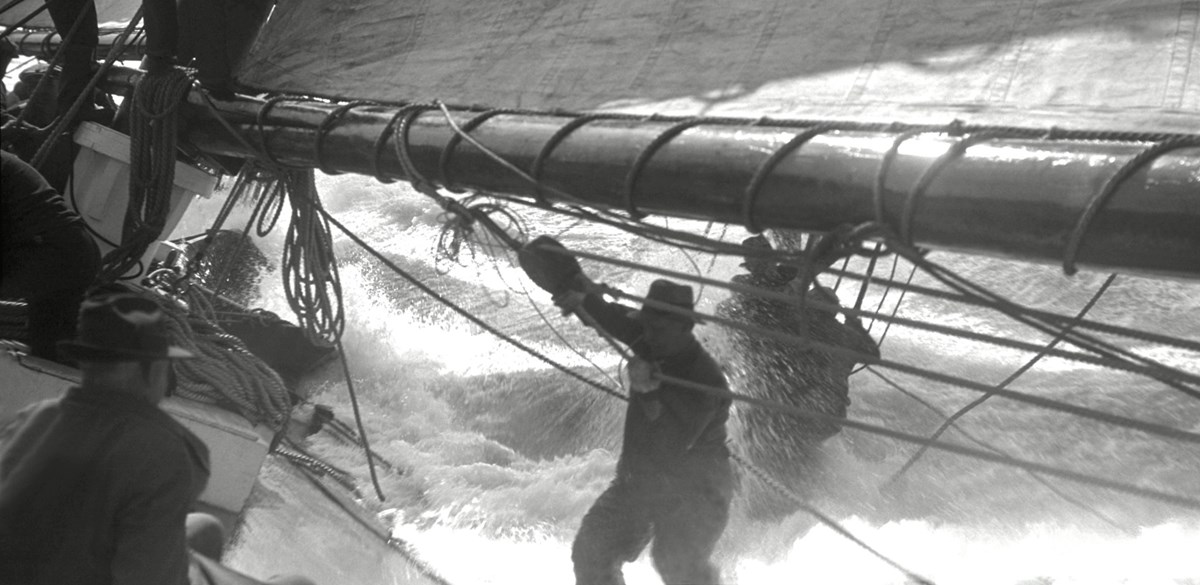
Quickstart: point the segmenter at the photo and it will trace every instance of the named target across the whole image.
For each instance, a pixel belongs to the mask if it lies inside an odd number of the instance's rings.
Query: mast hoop
[[[929,186],[937,176],[952,162],[962,156],[969,147],[1004,135],[1003,131],[983,131],[963,136],[946,151],[931,163],[908,193],[905,199],[900,218],[899,233],[899,239],[909,246],[913,246],[912,225],[917,205],[921,198],[925,196]]]
[[[347,113],[355,107],[366,105],[378,105],[374,102],[363,100],[357,100],[339,106],[327,115],[317,126],[313,149],[313,156],[319,170],[328,175],[336,175],[342,172],[328,169],[323,161],[323,146],[325,137],[333,126]]]
[[[626,177],[625,186],[625,196],[626,210],[633,219],[638,220],[646,216],[637,207],[635,201],[635,193],[637,182],[645,166],[655,153],[673,139],[688,129],[701,124],[708,123],[708,119],[702,117],[685,119],[669,127],[651,141],[639,154]],[[657,119],[657,113],[647,118],[647,122]]]
[[[1064,274],[1070,276],[1077,272],[1076,261],[1085,236],[1095,217],[1111,199],[1118,188],[1136,172],[1166,152],[1186,147],[1200,147],[1200,136],[1182,136],[1164,139],[1151,145],[1125,163],[1088,202],[1076,222],[1068,238],[1065,248],[1062,266]]]
[[[394,148],[396,155],[409,182],[415,190],[433,197],[437,196],[436,186],[416,168],[411,156],[409,137],[409,131],[416,118],[426,111],[436,108],[434,104],[411,104],[400,108],[396,115],[400,122],[395,128]]]
[[[260,151],[272,164],[280,168],[294,168],[279,161],[271,151],[267,143],[266,136],[266,126],[265,121],[270,111],[279,103],[285,100],[292,99],[299,101],[305,100],[306,98],[284,94],[268,98],[257,111],[255,117],[255,125],[257,126]]]
[[[452,155],[462,140],[461,132],[454,132],[442,151],[439,160],[439,172],[443,187],[453,193],[462,193],[466,190],[454,187],[452,176],[449,171],[449,165]],[[516,113],[516,110],[501,108],[489,110],[475,116],[461,125],[460,130],[463,134],[475,129],[488,120],[498,115],[512,113]]]
[[[758,199],[758,192],[762,190],[763,184],[783,159],[819,135],[838,128],[836,122],[822,122],[796,135],[767,158],[750,179],[750,183],[746,185],[745,196],[742,200],[742,221],[747,231],[753,234],[762,233],[763,229],[758,223],[754,216],[754,206]],[[761,118],[753,123],[756,125],[764,119]]]
[[[608,118],[607,114],[586,114],[574,118],[554,133],[546,142],[535,158],[531,165],[529,174],[534,180],[535,198],[539,206],[548,207],[552,206],[546,198],[546,194],[541,182],[541,175],[545,162],[556,147],[571,134],[583,126],[593,121]]]

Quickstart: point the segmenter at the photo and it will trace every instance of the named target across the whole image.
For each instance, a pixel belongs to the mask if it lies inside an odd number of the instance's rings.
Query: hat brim
[[[59,351],[67,358],[76,361],[127,361],[152,360],[188,359],[197,357],[193,353],[181,347],[175,346],[167,346],[165,353],[130,350],[119,350],[71,341],[59,341],[58,346]]]

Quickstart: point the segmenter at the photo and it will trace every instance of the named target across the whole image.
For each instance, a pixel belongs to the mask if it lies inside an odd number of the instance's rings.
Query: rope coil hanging
[[[138,263],[144,251],[162,235],[170,209],[174,185],[178,123],[176,114],[192,82],[181,70],[173,69],[161,75],[147,75],[142,78],[135,89],[131,111],[131,129],[129,203],[126,211],[121,244],[105,255],[98,281],[110,282],[119,278]]]

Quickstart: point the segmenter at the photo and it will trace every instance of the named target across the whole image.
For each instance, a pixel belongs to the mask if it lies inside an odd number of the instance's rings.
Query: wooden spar
[[[8,37],[17,47],[20,54],[30,56],[35,56],[44,60],[51,59],[60,46],[60,35],[56,32],[37,29],[21,29]],[[116,45],[123,30],[104,29],[99,31],[99,38],[97,58],[106,59],[110,49]],[[123,50],[122,58],[127,60],[140,59],[144,56],[146,39],[145,34],[139,31],[133,37]]]
[[[883,200],[887,223],[896,226],[908,199],[913,210],[910,233],[916,246],[1062,264],[1070,233],[1102,186],[1152,143],[1072,140],[994,139],[972,146],[937,174],[922,195],[910,199],[910,192],[927,169],[959,138],[931,132],[904,141],[887,174]],[[261,145],[282,164],[407,180],[389,135],[377,161],[375,145],[399,107],[365,104],[329,118],[339,105],[309,100],[281,100],[267,109],[260,128],[256,120],[265,102],[243,97],[216,106],[241,140],[220,124],[200,93],[191,92],[185,138],[209,153],[241,157],[254,156]],[[1076,259],[1079,267],[1200,279],[1200,148],[1189,147],[1166,152],[1130,175],[1089,222]],[[747,187],[762,163],[803,129],[778,126],[701,124],[662,144],[638,174],[632,200],[638,212],[744,225]],[[781,160],[763,183],[752,206],[759,227],[821,231],[875,219],[873,190],[882,160],[892,147],[895,132],[833,131],[818,135]],[[562,140],[543,161],[542,184],[574,197],[571,201],[550,190],[545,201],[626,210],[629,174],[642,151],[676,123],[671,121],[608,119],[586,123]],[[464,140],[448,155],[444,174],[439,161],[455,133],[440,110],[426,110],[415,117],[408,135],[413,168],[437,185],[510,194],[534,200],[538,190]],[[471,136],[515,166],[528,171],[548,141],[573,117],[525,113],[496,115],[471,131]],[[452,111],[451,117],[460,127],[480,112]]]

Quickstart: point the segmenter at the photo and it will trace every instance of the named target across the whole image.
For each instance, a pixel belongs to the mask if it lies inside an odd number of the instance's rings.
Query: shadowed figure
[[[859,361],[852,358],[743,330],[728,328],[728,338],[733,354],[728,367],[735,391],[764,400],[785,404],[844,419],[850,402],[848,378]],[[733,283],[794,297],[792,302],[736,291],[717,306],[716,315],[759,328],[784,333],[878,357],[880,351],[857,317],[847,316],[844,323],[837,320],[837,313],[812,307],[813,301],[838,306],[837,294],[815,282],[806,289],[796,267],[771,262],[765,255],[747,255],[743,265],[749,273],[734,276]],[[816,447],[840,431],[839,423],[810,419],[756,405],[738,404],[739,444],[750,460],[786,485],[802,484],[814,470]],[[770,517],[795,511],[795,506],[778,494],[759,493],[756,488],[748,506],[753,517]],[[753,236],[742,244],[767,252],[772,248],[764,236]]]

